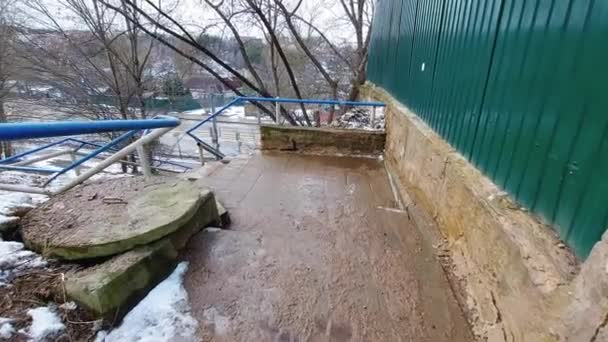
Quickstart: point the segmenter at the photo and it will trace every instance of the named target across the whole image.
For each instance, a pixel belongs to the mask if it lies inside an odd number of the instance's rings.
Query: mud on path
[[[208,341],[473,341],[472,335],[439,264],[406,212],[398,211],[381,161],[367,159],[306,156],[291,154],[257,154],[248,159],[238,159],[214,170],[201,180],[215,190],[217,197],[223,200],[232,217],[231,230],[207,230],[192,238],[184,254],[190,265],[185,284],[189,294],[194,317],[200,322],[200,339]]]

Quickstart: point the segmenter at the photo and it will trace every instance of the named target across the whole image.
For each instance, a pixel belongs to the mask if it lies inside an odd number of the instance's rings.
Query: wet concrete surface
[[[376,160],[341,157],[324,157],[277,153],[273,154],[257,154],[211,170],[202,181],[213,189],[229,210],[232,220],[231,230],[207,229],[191,239],[183,257],[191,264],[185,282],[190,298],[193,314],[200,324],[199,337],[204,341],[471,341],[472,336],[447,280],[428,243],[424,240],[407,213],[397,209],[382,163]]]

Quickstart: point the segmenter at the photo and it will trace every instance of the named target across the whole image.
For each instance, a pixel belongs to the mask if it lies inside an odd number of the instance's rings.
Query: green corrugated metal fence
[[[562,237],[584,259],[608,225],[608,79],[608,1],[600,0],[379,0],[374,19],[368,67],[369,80],[386,89],[420,116],[437,132],[487,175],[524,205],[554,225]]]

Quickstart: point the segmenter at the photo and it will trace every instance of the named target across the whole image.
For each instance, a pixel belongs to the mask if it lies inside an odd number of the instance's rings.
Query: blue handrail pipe
[[[0,141],[67,136],[130,130],[155,129],[156,128],[175,127],[180,124],[179,119],[163,116],[156,119],[142,120],[110,120],[88,121],[35,122],[13,123],[8,123],[0,125]]]
[[[121,131],[128,131],[113,140],[103,145],[85,141],[70,137],[38,147],[22,153],[0,160],[0,169],[20,171],[30,171],[53,174],[51,178],[46,181],[47,184],[60,176],[105,152],[118,152],[118,145],[125,143],[132,137],[143,131],[143,135],[149,130],[159,128],[177,127],[180,123],[179,119],[167,116],[158,116],[152,119],[136,120],[113,120],[79,121],[43,122],[33,123],[29,122],[0,124],[0,141],[80,135]],[[75,152],[85,147],[92,147],[94,150],[62,169],[47,167],[20,166],[10,165],[10,163],[18,161],[29,155],[63,144],[77,145]],[[152,159],[152,161],[169,164],[188,170],[191,167],[168,161]]]

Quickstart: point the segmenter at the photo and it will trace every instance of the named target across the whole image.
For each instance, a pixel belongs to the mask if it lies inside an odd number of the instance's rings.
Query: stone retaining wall
[[[267,125],[261,125],[261,137],[262,149],[267,150],[272,150],[295,151],[307,153],[332,154],[363,155],[378,155],[382,153],[384,148],[386,135],[385,132],[360,130],[302,127]]]
[[[572,254],[558,238],[555,232],[538,218],[528,213],[475,168],[413,113],[382,89],[367,83],[362,93],[365,100],[375,100],[387,103],[386,116],[387,137],[385,156],[387,168],[394,179],[398,191],[403,195],[413,197],[413,202],[433,217],[441,234],[445,238],[452,265],[448,271],[458,279],[463,292],[463,306],[467,312],[474,331],[480,340],[499,341],[598,341],[597,337],[608,332],[605,327],[608,320],[608,237],[598,244],[579,272],[577,262]]]

